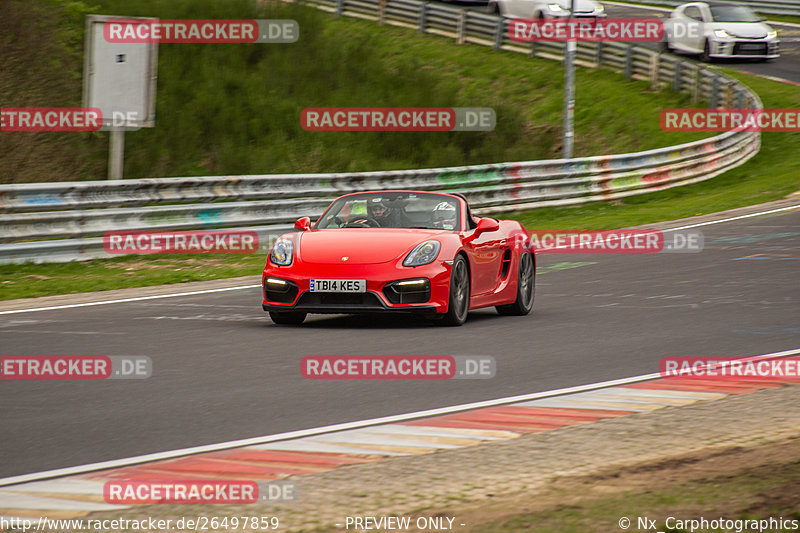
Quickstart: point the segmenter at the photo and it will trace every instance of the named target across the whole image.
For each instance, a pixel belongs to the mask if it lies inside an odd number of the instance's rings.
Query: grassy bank
[[[762,133],[762,146],[758,154],[743,165],[724,174],[701,183],[633,197],[612,204],[600,203],[577,207],[530,210],[522,213],[510,213],[506,216],[520,220],[527,227],[579,228],[606,229],[625,227],[710,213],[779,199],[800,189],[800,133]],[[800,108],[800,92],[796,87],[723,68],[725,73],[745,83],[761,97],[765,108]]]
[[[150,0],[6,0],[0,4],[0,59],[4,66],[0,95],[4,106],[81,106],[84,17],[89,13],[160,17],[165,19],[206,18],[229,19],[297,19],[301,38],[294,44],[160,44],[155,128],[126,133],[125,177],[145,177],[355,171],[414,168],[553,158],[560,154],[563,73],[558,63],[473,45],[456,45],[453,40],[355,19],[338,19],[317,10],[279,3],[258,3],[247,0],[178,0],[164,3]],[[666,90],[654,94],[647,83],[628,81],[607,71],[580,70],[577,77],[576,156],[649,149],[708,136],[701,134],[668,135],[648,119],[653,108],[687,106],[689,97]],[[20,182],[104,179],[108,146],[107,133],[8,132],[0,134],[0,165],[2,182]],[[497,127],[493,132],[306,132],[299,123],[302,108],[328,106],[490,107],[496,109]],[[611,100],[597,95],[615,95]]]
[[[657,530],[675,533],[687,533],[692,530],[690,521],[704,518],[710,522],[720,518],[740,522],[732,528],[700,527],[695,523],[695,530],[720,532],[733,531],[738,527],[744,531],[759,531],[743,521],[782,519],[792,528],[800,521],[800,512],[793,497],[800,488],[800,466],[797,441],[791,441],[783,445],[768,445],[726,454],[734,457],[710,457],[682,463],[678,461],[652,465],[650,469],[617,472],[613,475],[592,479],[558,479],[545,495],[540,494],[527,505],[528,512],[521,512],[518,507],[509,507],[506,514],[497,508],[485,513],[470,533],[505,533],[535,531],[539,533],[573,533],[623,531],[620,525],[627,519],[630,531],[647,530],[638,519],[646,517],[654,521]],[[722,463],[739,455],[745,456],[747,461]],[[763,531],[783,531],[781,527],[768,526]]]

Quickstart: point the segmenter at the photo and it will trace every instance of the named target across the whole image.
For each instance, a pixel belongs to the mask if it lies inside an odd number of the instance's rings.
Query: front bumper
[[[774,59],[779,57],[779,52],[780,42],[777,40],[753,40],[732,38],[730,39],[721,39],[711,40],[710,45],[709,56],[715,58],[742,58],[765,59]]]
[[[446,312],[449,299],[450,266],[440,260],[427,265],[413,268],[397,268],[394,263],[370,265],[339,265],[301,264],[285,267],[267,266],[262,277],[263,310],[279,312],[293,311],[311,313],[355,313],[392,312],[433,314]],[[310,292],[311,279],[366,279],[367,284],[365,293]],[[428,280],[424,296],[419,288],[415,294],[408,293],[398,296],[396,283],[409,280]],[[284,280],[286,284],[266,283],[268,279]],[[276,287],[281,287],[281,291],[275,291]],[[407,300],[414,303],[400,303]]]

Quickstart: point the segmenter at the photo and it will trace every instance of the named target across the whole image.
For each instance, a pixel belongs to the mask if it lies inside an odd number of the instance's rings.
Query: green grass
[[[576,533],[622,531],[618,524],[622,516],[633,520],[629,531],[639,531],[637,518],[646,516],[655,520],[659,531],[686,532],[675,519],[668,524],[674,529],[667,528],[667,517],[672,517],[685,521],[704,517],[709,521],[721,517],[731,520],[753,520],[766,519],[770,516],[792,520],[800,520],[800,513],[790,498],[786,498],[787,491],[796,490],[800,476],[800,465],[795,463],[778,467],[762,466],[741,472],[676,484],[666,481],[649,489],[609,497],[585,496],[573,504],[560,505],[552,509],[528,513],[520,513],[512,518],[481,524],[471,529],[473,533],[505,533],[535,531],[539,533]],[[567,492],[564,496],[565,503],[576,500],[576,494]],[[703,531],[730,531],[730,529],[703,529]]]
[[[265,262],[265,255],[217,255],[212,257],[196,255],[176,255],[155,257],[129,256],[80,262],[49,264],[0,265],[0,300],[5,300],[126,288],[209,280],[260,274]]]
[[[287,18],[299,21],[300,39],[294,44],[160,44],[155,128],[126,133],[125,177],[149,177],[387,170],[555,158],[560,156],[563,73],[558,63],[476,45],[457,45],[453,40],[351,18],[334,19],[330,14],[296,5],[258,3],[247,0],[89,0],[5,0],[14,6],[13,26],[0,18],[0,58],[8,70],[0,81],[0,100],[5,106],[81,105],[83,15],[90,13],[181,18]],[[576,80],[576,156],[636,151],[702,138],[704,134],[669,135],[648,119],[654,107],[688,106],[689,96],[667,90],[652,92],[648,83],[625,80],[610,71],[580,70]],[[3,133],[0,143],[10,143],[0,153],[3,182],[18,182],[104,179],[108,140],[105,132],[83,133]],[[300,114],[303,108],[329,106],[491,107],[496,110],[497,126],[493,132],[308,132],[301,129]],[[49,158],[28,157],[46,151]]]
[[[775,22],[782,22],[796,24],[800,24],[800,16],[778,15],[773,15],[767,14],[763,15],[768,21]]]

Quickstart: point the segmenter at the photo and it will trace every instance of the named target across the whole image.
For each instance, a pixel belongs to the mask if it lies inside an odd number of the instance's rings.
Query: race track
[[[259,288],[104,305],[0,315],[0,335],[3,355],[146,355],[153,359],[153,376],[148,380],[74,381],[4,381],[0,387],[0,426],[5,436],[0,471],[2,477],[169,450],[545,390],[655,372],[664,356],[745,356],[791,349],[800,345],[799,298],[800,210],[796,209],[699,227],[705,235],[705,251],[689,254],[540,254],[535,311],[528,317],[500,317],[492,310],[474,311],[462,328],[441,328],[413,318],[311,316],[301,328],[274,326],[261,310]],[[321,354],[406,354],[493,355],[497,360],[497,376],[490,380],[420,381],[307,381],[300,376],[301,357]]]

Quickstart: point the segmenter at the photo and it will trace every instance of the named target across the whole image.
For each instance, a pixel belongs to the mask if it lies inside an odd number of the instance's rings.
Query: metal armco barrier
[[[561,206],[626,197],[702,181],[739,166],[758,152],[761,138],[759,132],[727,132],[698,142],[635,153],[568,159],[492,164],[433,169],[350,173],[198,177],[0,185],[0,263],[58,262],[109,256],[103,249],[102,235],[110,231],[156,231],[223,228],[257,230],[264,250],[272,237],[288,229],[301,216],[317,217],[332,199],[346,192],[398,188],[459,192],[465,194],[477,213],[490,213],[547,206]],[[508,21],[497,16],[410,0],[312,0],[305,3],[335,14],[376,20],[380,24],[398,25],[454,38],[459,42],[474,43],[556,60],[563,58],[564,43],[521,43],[508,40]],[[587,67],[605,67],[657,86],[665,85],[691,93],[694,100],[710,101],[713,107],[762,108],[759,96],[735,80],[695,62],[628,44],[610,43],[579,43],[576,62]]]

